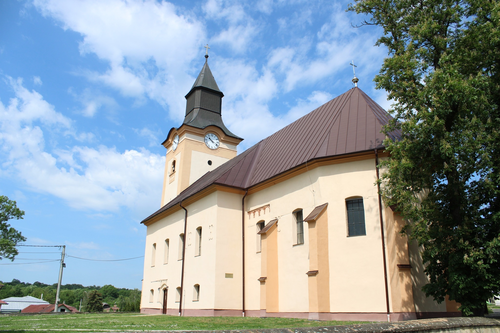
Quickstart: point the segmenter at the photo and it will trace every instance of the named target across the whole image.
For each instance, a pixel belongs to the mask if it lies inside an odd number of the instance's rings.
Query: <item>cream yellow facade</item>
[[[420,314],[437,315],[456,310],[445,304],[437,304],[423,295],[419,288],[426,279],[421,272],[413,272],[423,268],[416,248],[409,247],[407,239],[399,233],[404,221],[389,208],[383,208],[382,215],[386,245],[383,249],[377,189],[375,183],[377,179],[374,154],[365,154],[344,161],[340,159],[299,169],[247,193],[223,188],[213,189],[183,204],[187,212],[187,232],[182,305],[172,296],[167,297],[167,314],[178,314],[180,308],[183,315],[214,315],[218,314],[241,315],[244,310],[246,316],[285,316],[318,319],[354,319],[387,320],[387,314],[392,321],[415,318]],[[180,207],[173,207],[164,217],[148,225],[141,311],[148,313],[160,313],[163,308],[163,299],[157,296],[151,303],[147,291],[153,290],[156,295],[162,295],[162,288],[168,288],[170,296],[181,286],[181,267],[179,237],[184,231],[185,211]],[[362,198],[364,206],[366,235],[349,237],[345,201],[351,198]],[[304,222],[304,242],[297,245],[297,232],[294,212],[301,208],[305,217],[322,204],[328,204],[314,221]],[[157,246],[165,243],[165,239],[170,239],[169,260],[165,260],[157,253],[166,253]],[[196,255],[196,229],[202,227],[201,255]],[[259,222],[267,223],[277,220],[265,233],[259,234]],[[154,267],[150,267],[152,252],[152,244],[156,244],[156,259]],[[193,297],[194,285],[199,285],[199,299]],[[386,257],[387,285],[384,276],[384,251]],[[244,283],[242,272],[244,263]]]
[[[181,192],[206,173],[215,169],[229,160],[235,157],[237,153],[237,144],[242,140],[236,140],[228,136],[218,128],[214,126],[210,126],[202,130],[184,125],[178,129],[174,129],[169,133],[169,137],[164,143],[165,148],[167,149],[161,205],[164,205],[173,199]],[[214,133],[220,140],[220,146],[214,150],[208,148],[204,141],[204,137],[209,133]],[[180,138],[175,150],[173,148],[173,141],[175,137]]]
[[[399,232],[406,222],[382,202],[377,187],[379,159],[387,158],[383,144],[385,138],[398,140],[400,132],[381,134],[381,129],[391,118],[386,112],[357,87],[332,100],[238,155],[237,148],[242,139],[230,132],[221,120],[222,95],[206,63],[188,95],[185,120],[179,128],[172,128],[163,144],[167,150],[161,208],[142,222],[147,228],[141,307],[141,312],[177,315],[200,315],[269,316],[340,320],[401,320],[425,317],[458,315],[457,304],[449,301],[438,304],[425,296],[421,290],[426,281],[419,248]]]

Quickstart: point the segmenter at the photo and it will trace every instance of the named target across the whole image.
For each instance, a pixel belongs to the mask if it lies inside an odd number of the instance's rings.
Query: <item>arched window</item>
[[[366,235],[365,224],[364,207],[362,198],[355,198],[351,199],[346,199],[347,220],[348,224],[348,236],[355,236]]]
[[[176,170],[176,162],[177,161],[173,160],[171,166],[171,173],[174,173]]]
[[[180,302],[181,290],[181,289],[182,288],[178,287],[176,289],[176,297],[175,302],[178,302],[176,303]]]
[[[183,258],[184,240],[184,235],[183,233],[179,235],[179,247],[178,256],[178,260],[182,260]]]
[[[265,221],[262,220],[262,221],[257,222],[256,227],[257,231],[256,236],[257,234],[256,252],[258,253],[262,251],[262,234],[260,234],[260,232],[265,226]]]
[[[196,229],[196,237],[195,252],[195,256],[200,256],[201,254],[202,236],[202,228],[201,226]]]
[[[164,248],[164,264],[168,264],[169,248],[169,239],[165,239]]]
[[[199,301],[200,293],[200,288],[199,284],[195,284],[194,286],[193,293],[193,301]]]
[[[298,209],[293,212],[293,214],[295,222],[295,233],[296,237],[295,242],[296,245],[300,244],[304,244],[304,230],[303,223],[304,225],[303,218],[303,211],[302,209]]]
[[[154,299],[154,290],[152,289],[151,288],[150,293],[149,302],[152,303],[153,303]]]
[[[153,243],[152,248],[151,265],[153,267],[155,266],[156,254],[156,243]]]

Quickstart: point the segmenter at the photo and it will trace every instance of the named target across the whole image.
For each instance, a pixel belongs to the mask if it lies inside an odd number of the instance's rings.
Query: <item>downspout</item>
[[[390,308],[389,299],[388,282],[387,263],[385,247],[384,226],[382,210],[382,200],[380,188],[379,165],[378,155],[378,151],[376,148],[375,151],[376,173],[377,179],[378,201],[379,207],[380,226],[381,230],[382,249],[383,259],[384,270],[385,290],[386,301],[387,321],[390,322]]]
[[[179,312],[179,316],[183,315],[182,314],[183,291],[184,277],[185,257],[186,241],[187,221],[188,216],[188,212],[186,208],[182,206],[182,202],[180,202],[180,206],[185,212],[184,224],[183,243],[182,257],[181,278],[181,288],[180,293]]]
[[[242,317],[245,317],[245,222],[245,215],[244,200],[248,193],[247,189],[242,199]]]

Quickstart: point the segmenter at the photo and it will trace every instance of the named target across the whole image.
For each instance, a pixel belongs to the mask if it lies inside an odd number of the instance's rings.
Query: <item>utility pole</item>
[[[58,304],[60,292],[61,282],[62,282],[63,268],[66,266],[64,262],[65,254],[65,245],[62,245],[62,250],[60,267],[58,283],[56,295],[54,310],[54,312],[58,312]]]

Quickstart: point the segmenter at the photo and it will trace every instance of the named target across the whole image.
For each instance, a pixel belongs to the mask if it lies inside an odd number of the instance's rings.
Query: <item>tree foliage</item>
[[[103,299],[101,294],[97,290],[93,290],[88,293],[86,301],[84,305],[85,311],[88,312],[102,312],[103,310]]]
[[[18,231],[12,227],[7,222],[12,219],[22,219],[24,215],[24,211],[20,210],[17,206],[15,201],[10,200],[7,196],[0,196],[0,260],[6,258],[13,261],[18,252],[15,247],[18,243],[26,240],[26,238]]]
[[[409,222],[405,231],[422,245],[426,273],[430,281],[424,288],[426,294],[441,302],[447,297],[460,303],[464,315],[481,314],[487,299],[500,292],[500,118],[500,30],[500,3],[495,0],[357,0],[349,9],[371,16],[370,21],[364,23],[378,25],[384,29],[384,34],[377,43],[388,48],[389,54],[375,80],[378,88],[386,90],[393,101],[394,122],[387,127],[387,131],[401,130],[402,140],[385,144],[391,156],[384,164],[388,171],[383,175],[383,195],[386,203],[397,208]]]
[[[140,300],[141,294],[140,290],[136,289],[117,288],[111,285],[106,285],[102,287],[96,286],[84,286],[80,284],[67,284],[61,286],[60,302],[74,307],[80,309],[80,302],[82,302],[82,311],[87,311],[85,307],[88,301],[89,296],[92,290],[98,291],[102,296],[102,300],[112,306],[116,303],[121,312],[140,312]],[[23,282],[17,279],[14,279],[10,282],[0,283],[0,299],[17,296],[15,297],[32,296],[38,298],[42,298],[52,304],[55,302],[57,284],[48,285],[37,281],[32,284]]]

